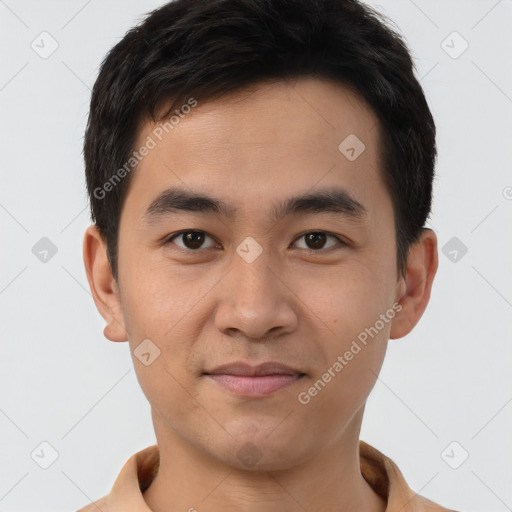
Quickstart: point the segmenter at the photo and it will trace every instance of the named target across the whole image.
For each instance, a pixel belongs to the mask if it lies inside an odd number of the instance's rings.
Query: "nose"
[[[297,328],[298,323],[297,310],[297,299],[291,288],[286,282],[286,276],[281,272],[278,264],[272,263],[264,251],[257,259],[249,263],[242,258],[235,254],[229,271],[222,281],[220,298],[215,314],[215,325],[225,336],[239,336],[254,340],[261,340],[279,336],[292,332]]]

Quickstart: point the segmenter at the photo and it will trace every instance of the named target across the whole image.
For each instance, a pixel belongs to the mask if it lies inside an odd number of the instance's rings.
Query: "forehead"
[[[190,148],[195,154],[208,142],[208,147],[225,145],[233,149],[236,143],[256,144],[265,143],[267,148],[287,140],[300,152],[300,147],[318,152],[337,150],[339,138],[353,133],[371,145],[378,136],[378,122],[372,110],[361,96],[352,89],[333,81],[310,78],[302,78],[291,81],[265,82],[254,84],[216,100],[197,101],[197,106],[191,109],[187,107],[185,101],[155,126],[151,121],[143,122],[139,128],[139,142],[160,126],[162,136],[172,135],[179,139],[182,151]],[[208,136],[208,141],[201,138],[202,133]]]
[[[292,195],[305,192],[316,187],[342,186],[352,192],[363,203],[369,200],[370,196],[384,193],[380,170],[379,125],[374,113],[359,96],[345,86],[329,81],[308,78],[289,82],[260,83],[213,101],[198,101],[193,108],[177,109],[157,124],[147,121],[139,127],[136,148],[141,148],[150,138],[155,145],[140,162],[133,174],[126,202],[138,203],[141,216],[143,204],[147,207],[161,191],[168,187],[178,185],[228,200],[239,211],[250,213],[260,212],[265,198],[274,203],[285,194]]]

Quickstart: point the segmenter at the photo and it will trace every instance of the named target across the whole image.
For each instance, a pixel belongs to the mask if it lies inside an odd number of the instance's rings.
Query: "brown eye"
[[[171,243],[172,242],[184,249],[195,250],[202,248],[205,239],[209,239],[213,242],[205,248],[213,247],[215,244],[213,240],[210,236],[205,233],[201,231],[184,231],[174,235],[169,239],[167,243]],[[181,244],[177,242],[179,240]]]
[[[304,239],[307,247],[299,247],[316,251],[323,249],[327,249],[336,246],[336,242],[326,247],[325,244],[329,238],[333,239],[338,242],[338,244],[344,245],[344,243],[341,239],[336,236],[324,232],[318,231],[320,232],[310,232],[302,235],[299,239]]]
[[[309,248],[314,249],[321,249],[325,243],[326,237],[327,236],[323,233],[310,233],[306,235],[305,236],[305,241]]]

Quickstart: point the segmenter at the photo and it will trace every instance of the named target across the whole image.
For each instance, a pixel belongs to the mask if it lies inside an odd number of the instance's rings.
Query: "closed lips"
[[[273,375],[304,376],[305,374],[290,367],[289,366],[274,362],[267,362],[254,366],[244,363],[239,362],[235,363],[226,364],[205,372],[206,375],[227,375],[240,376],[257,377]]]

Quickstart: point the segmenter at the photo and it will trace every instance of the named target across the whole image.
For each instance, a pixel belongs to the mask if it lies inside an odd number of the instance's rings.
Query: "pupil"
[[[325,242],[325,236],[327,236],[323,233],[311,233],[306,236],[306,241],[309,246],[309,242],[312,242],[313,246],[312,248],[317,249],[322,248]]]
[[[204,237],[202,233],[194,232],[189,232],[185,233],[185,245],[190,248],[195,249],[200,248],[204,240]]]

